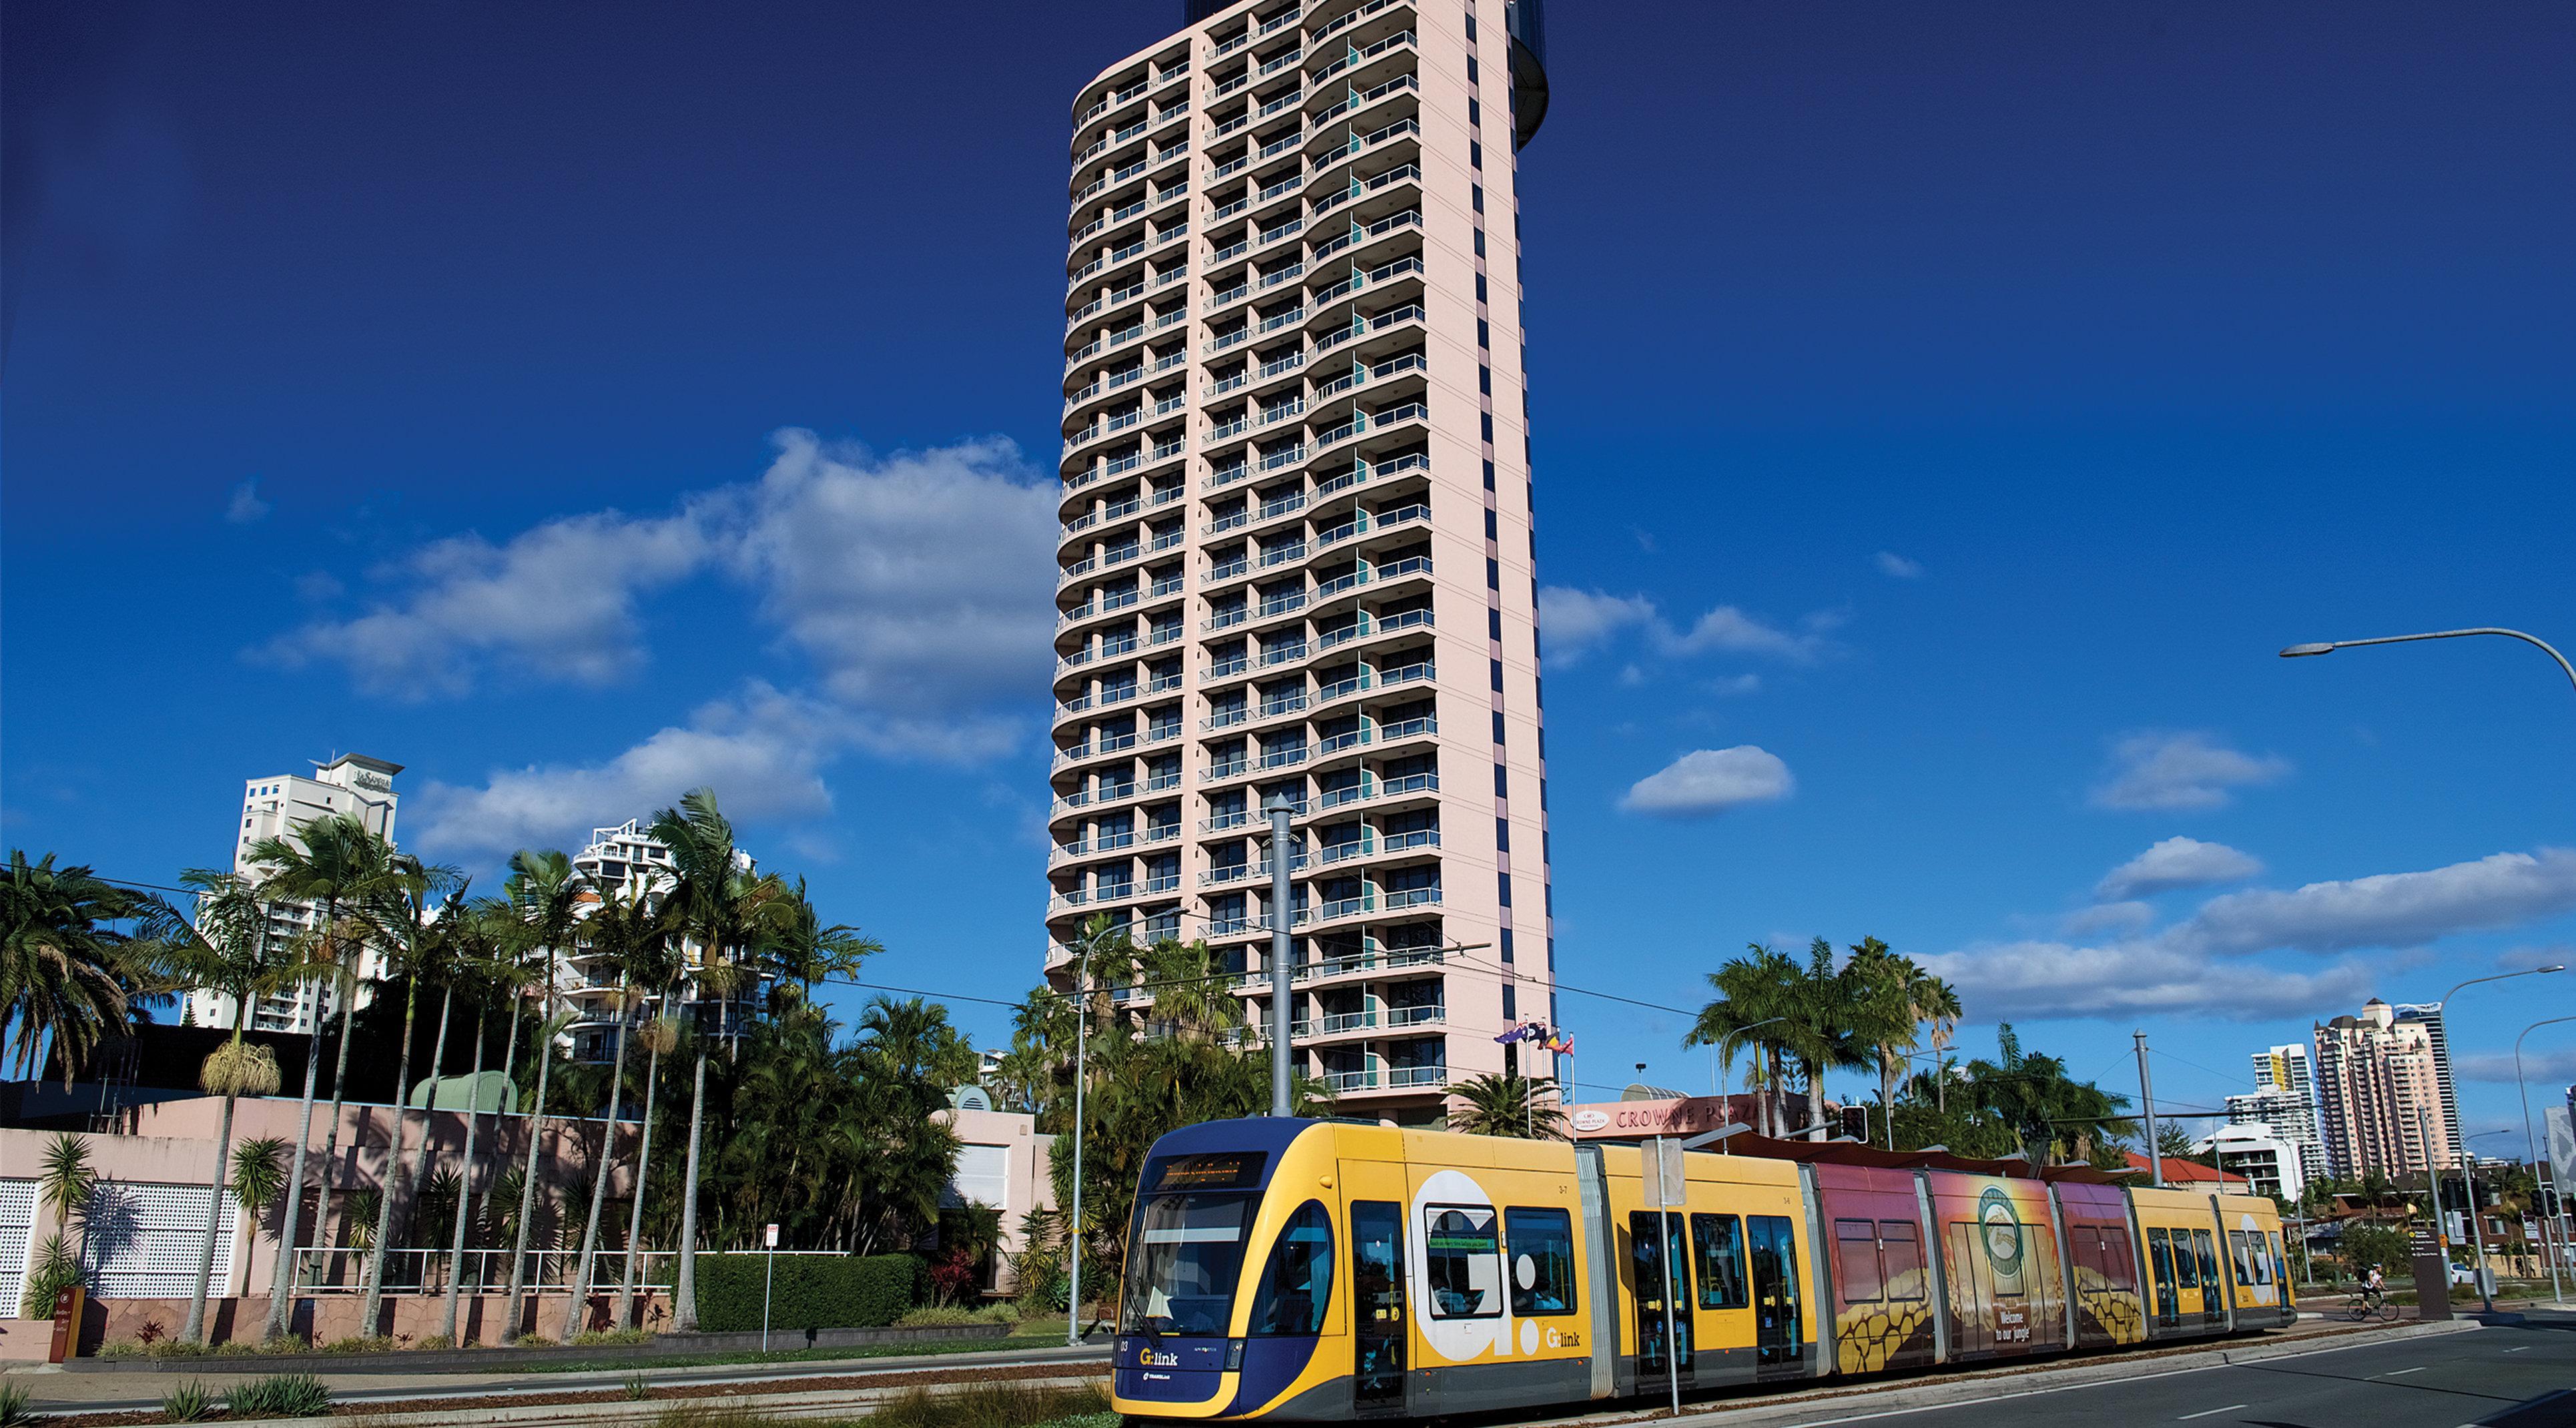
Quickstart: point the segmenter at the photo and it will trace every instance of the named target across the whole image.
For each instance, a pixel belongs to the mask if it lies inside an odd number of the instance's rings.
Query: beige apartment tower
[[[1267,1026],[1271,907],[1265,799],[1292,801],[1295,1064],[1332,1085],[1343,1113],[1421,1124],[1441,1114],[1448,1085],[1526,1054],[1523,1074],[1550,1074],[1542,1054],[1496,1044],[1507,1026],[1555,1018],[1515,160],[1547,106],[1535,4],[1524,0],[1255,0],[1188,6],[1189,27],[1102,70],[1073,103],[1047,968],[1063,984],[1073,938],[1099,916],[1141,940],[1204,938],[1237,972],[1253,1028]]]

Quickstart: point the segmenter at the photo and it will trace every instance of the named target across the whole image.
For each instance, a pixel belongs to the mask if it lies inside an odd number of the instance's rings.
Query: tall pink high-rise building
[[[2314,1027],[2315,1079],[2318,1112],[2328,1158],[2336,1175],[2356,1178],[2373,1171],[2393,1176],[2455,1165],[2458,1145],[2446,1096],[2447,1064],[2426,1020],[2400,1015],[2384,1001],[2372,999],[2358,1016],[2339,1016]]]
[[[1515,161],[1547,107],[1533,0],[1253,0],[1188,6],[1188,27],[1102,70],[1072,104],[1048,969],[1062,984],[1070,940],[1099,915],[1145,939],[1203,937],[1227,959],[1256,1027],[1267,1026],[1271,918],[1264,801],[1276,792],[1294,803],[1294,1057],[1332,1084],[1344,1111],[1418,1124],[1439,1116],[1450,1084],[1526,1055],[1523,1073],[1547,1074],[1544,1056],[1494,1042],[1508,1025],[1553,1017],[1548,856]]]

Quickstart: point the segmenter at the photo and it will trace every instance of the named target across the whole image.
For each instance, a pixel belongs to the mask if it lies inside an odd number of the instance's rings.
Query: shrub
[[[31,1411],[32,1392],[23,1386],[11,1385],[0,1385],[0,1428],[11,1428],[36,1422],[39,1417]]]
[[[640,1374],[630,1374],[623,1382],[624,1397],[631,1401],[642,1401],[651,1398],[651,1389],[649,1381]]]
[[[213,1352],[218,1357],[242,1357],[259,1356],[268,1351],[262,1345],[246,1340],[232,1340],[216,1347]]]
[[[1108,1414],[1110,1404],[1101,1386],[1039,1387],[1008,1380],[972,1384],[961,1389],[939,1392],[916,1388],[884,1402],[868,1420],[870,1428],[1028,1428],[1080,1416]]]
[[[976,1324],[1006,1326],[1016,1324],[1021,1317],[1016,1305],[1003,1301],[972,1308],[961,1305],[934,1305],[913,1309],[896,1321],[896,1327],[910,1328],[963,1326]]]
[[[625,1328],[625,1329],[591,1330],[576,1334],[570,1341],[573,1346],[631,1345],[651,1342],[652,1335],[641,1329]]]
[[[778,1258],[769,1323],[776,1330],[890,1326],[918,1302],[923,1263],[916,1256],[901,1254],[861,1257],[796,1255]],[[708,1332],[741,1332],[761,1328],[766,1255],[738,1254],[698,1258],[699,1327]]]
[[[210,1416],[214,1409],[214,1397],[202,1382],[192,1380],[175,1387],[163,1397],[161,1408],[164,1416],[174,1422],[186,1423],[199,1421]]]
[[[95,1356],[102,1360],[121,1360],[148,1357],[148,1347],[139,1339],[114,1339],[102,1342]]]
[[[156,1358],[198,1358],[211,1356],[215,1350],[202,1341],[189,1341],[169,1339],[150,1346],[149,1353]]]
[[[445,1334],[430,1334],[413,1343],[412,1348],[423,1351],[444,1351],[455,1347],[453,1340]]]
[[[397,1347],[395,1340],[389,1336],[351,1336],[329,1342],[321,1346],[319,1351],[326,1354],[351,1354],[389,1352]]]
[[[265,1417],[310,1417],[328,1414],[330,1406],[330,1393],[320,1380],[307,1373],[267,1377],[234,1387],[225,1396],[227,1416],[233,1419]]]

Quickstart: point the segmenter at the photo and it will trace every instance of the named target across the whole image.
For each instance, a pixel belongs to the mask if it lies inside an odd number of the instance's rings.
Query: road
[[[2474,1332],[2334,1349],[2252,1363],[2163,1372],[2092,1384],[2014,1393],[2003,1387],[1992,1397],[1919,1408],[1884,1408],[1853,1401],[1808,1404],[1808,1414],[1711,1415],[1709,1422],[1732,1428],[1811,1428],[1868,1421],[1900,1428],[2035,1428],[2039,1425],[2190,1425],[2194,1428],[2456,1428],[2570,1428],[2576,1417],[2576,1315],[2531,1313],[2520,1324],[2496,1323]]]

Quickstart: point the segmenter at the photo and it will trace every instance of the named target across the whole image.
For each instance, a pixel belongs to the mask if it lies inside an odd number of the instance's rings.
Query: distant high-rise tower
[[[2358,1017],[2341,1016],[2314,1027],[2315,1073],[2326,1150],[2335,1174],[2352,1179],[2375,1170],[2393,1176],[2453,1164],[2457,1142],[2450,1134],[2431,1032],[2420,1018],[2399,1018],[2389,1004],[2373,998]]]
[[[2457,1097],[2444,1020],[2444,1007],[2438,1003],[2397,1005],[2392,1008],[2397,1023],[2413,1023],[2423,1028],[2430,1047],[2439,1094],[2442,1121],[2450,1144],[2455,1147],[2463,1146]]]
[[[1330,1083],[1346,1112],[1428,1124],[1457,1078],[1507,1066],[1506,1027],[1553,1016],[1547,843],[1515,161],[1547,107],[1536,6],[1529,0],[1190,0],[1187,28],[1106,68],[1075,97],[1066,314],[1048,969],[1060,982],[1079,930],[1102,915],[1140,940],[1205,938],[1235,971],[1255,1027],[1267,1025],[1269,926],[1284,910],[1296,935],[1295,1061]],[[1261,808],[1276,793],[1296,808],[1292,909],[1270,907]]]
[[[344,814],[357,816],[372,832],[392,841],[398,798],[391,782],[404,766],[352,753],[318,765],[311,776],[283,774],[247,780],[233,863],[234,872],[255,878],[264,871],[247,860],[248,849],[264,838],[279,837],[301,847],[297,829],[315,819]],[[262,995],[253,1006],[248,1024],[253,1030],[299,1033],[314,1031],[317,1005],[323,1018],[337,1013],[338,992],[326,986],[318,989],[303,987]],[[282,943],[319,925],[323,912],[318,905],[281,901],[270,906],[268,936]],[[187,1015],[199,1025],[230,1028],[233,1020],[233,998],[213,991],[194,991],[186,996]],[[357,999],[362,1006],[370,999],[362,983],[380,974],[377,954],[369,950],[355,971],[362,982]]]
[[[2282,1044],[2252,1054],[2257,1090],[2251,1094],[2229,1095],[2226,1100],[2231,1125],[2268,1125],[2274,1137],[2297,1148],[2308,1174],[2324,1173],[2329,1163],[2320,1129],[2322,1119],[2310,1045]]]

